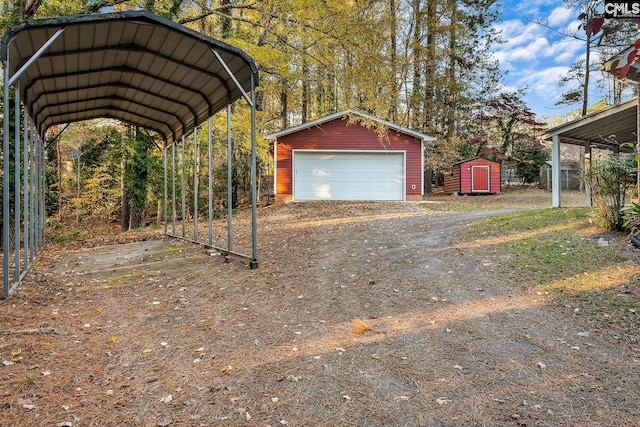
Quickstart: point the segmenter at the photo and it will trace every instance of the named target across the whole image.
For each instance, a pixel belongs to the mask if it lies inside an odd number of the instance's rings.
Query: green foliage
[[[637,237],[640,232],[640,204],[633,202],[630,206],[626,206],[622,208],[623,221],[622,225],[624,229],[628,231],[633,235]]]
[[[123,202],[128,205],[123,210],[124,214],[122,220],[123,230],[140,228],[143,224],[148,192],[148,187],[149,167],[151,143],[146,135],[143,135],[139,129],[134,133],[129,132],[123,140],[124,156],[124,171],[123,175],[125,196]],[[129,215],[127,219],[127,211]]]
[[[625,204],[627,194],[636,182],[636,165],[633,154],[612,154],[601,159],[593,159],[590,166],[585,172],[585,183],[590,186],[593,199],[598,209],[600,222],[602,226],[608,229],[619,231],[623,230],[623,214],[621,210]]]
[[[114,219],[114,216],[118,209],[120,200],[117,179],[112,176],[109,172],[109,165],[101,165],[97,167],[86,181],[81,198],[73,200],[74,204],[80,211],[83,216],[88,216],[96,218],[100,218],[110,222]]]
[[[516,167],[516,173],[525,184],[539,183],[540,179],[540,169],[550,158],[550,153],[545,147],[533,141],[522,141],[514,147],[512,157],[515,161]]]
[[[47,243],[56,244],[63,244],[72,242],[76,240],[80,236],[81,232],[77,230],[70,233],[63,234],[53,233],[47,233],[46,240],[47,238]]]

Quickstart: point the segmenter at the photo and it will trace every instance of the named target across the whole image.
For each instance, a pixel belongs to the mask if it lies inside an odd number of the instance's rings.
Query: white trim
[[[411,130],[407,128],[388,121],[379,119],[370,115],[356,111],[356,110],[349,109],[344,111],[336,113],[307,122],[265,136],[265,139],[271,140],[275,140],[279,137],[287,135],[306,129],[326,123],[333,120],[351,115],[355,115],[384,125],[389,128],[416,138],[424,142],[430,142],[435,140],[434,137]]]
[[[291,149],[292,156],[291,179],[292,186],[291,191],[291,197],[295,202],[295,190],[296,180],[294,179],[295,175],[295,166],[296,152],[317,153],[356,154],[364,153],[367,154],[394,154],[396,155],[401,154],[403,158],[402,190],[402,201],[407,201],[407,154],[406,150],[353,150],[319,149]]]
[[[424,181],[425,169],[425,152],[424,141],[422,141],[421,144],[421,148],[420,152],[421,158],[421,195],[424,196],[424,189],[425,185]],[[406,177],[406,169],[405,171],[405,179]]]
[[[277,140],[274,140],[274,176],[273,180],[274,190],[274,197],[278,194],[277,185],[277,175],[278,171],[277,167],[278,165],[277,156],[278,152],[277,148],[278,144],[277,145]]]

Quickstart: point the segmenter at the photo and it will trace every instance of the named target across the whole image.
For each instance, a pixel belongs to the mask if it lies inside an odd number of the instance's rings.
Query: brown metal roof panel
[[[173,135],[177,137],[242,95],[233,82],[226,74],[211,51],[215,49],[224,59],[244,89],[249,91],[252,83],[258,85],[257,69],[251,58],[238,49],[207,37],[194,31],[145,12],[121,12],[101,15],[89,15],[22,22],[11,27],[2,39],[1,54],[3,61],[9,60],[10,76],[61,28],[67,28],[62,34],[20,79],[24,99],[33,114],[46,110],[48,103],[54,105],[65,104],[69,100],[107,97],[114,92],[95,92],[95,86],[99,84],[138,86],[139,92],[127,92],[126,96],[148,107],[143,111],[131,103],[121,104],[116,108],[133,109],[116,114],[120,119],[133,120],[133,124],[146,125],[155,130],[161,128],[171,143]],[[65,117],[71,121],[102,113],[103,109],[84,109],[78,104],[75,111],[69,111]],[[171,110],[177,119],[169,120],[170,125],[158,125],[165,118],[162,113]],[[37,125],[42,129],[63,118],[61,114]],[[75,95],[64,95],[63,91],[76,91]],[[190,116],[188,125],[184,125],[186,116]],[[91,89],[85,93],[83,87]]]

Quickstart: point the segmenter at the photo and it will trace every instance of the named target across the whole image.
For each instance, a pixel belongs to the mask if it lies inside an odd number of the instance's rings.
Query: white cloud
[[[551,12],[548,17],[548,25],[555,27],[563,26],[565,24],[576,18],[575,11],[576,10],[570,9],[563,7],[558,7]]]

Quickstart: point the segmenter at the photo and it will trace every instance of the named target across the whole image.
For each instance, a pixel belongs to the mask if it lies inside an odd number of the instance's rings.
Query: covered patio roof
[[[2,39],[0,54],[13,84],[18,86],[23,103],[41,135],[52,125],[104,117],[117,119],[158,132],[171,145],[220,110],[251,91],[258,82],[258,69],[250,57],[238,49],[145,11],[125,11],[114,13],[24,21],[10,27]]]
[[[547,130],[542,136],[543,139],[552,141],[552,207],[560,207],[560,186],[561,154],[560,147],[561,143],[584,146],[588,153],[593,148],[607,149],[616,152],[631,152],[636,149],[637,139],[637,122],[638,98],[634,98],[625,102],[582,117]]]
[[[633,151],[637,138],[637,97],[627,101],[552,128],[546,131],[543,135],[544,140],[551,140],[555,137],[559,138],[559,142],[568,144],[581,145],[587,148],[600,148],[615,151]],[[623,143],[631,143],[631,147],[619,146]]]

